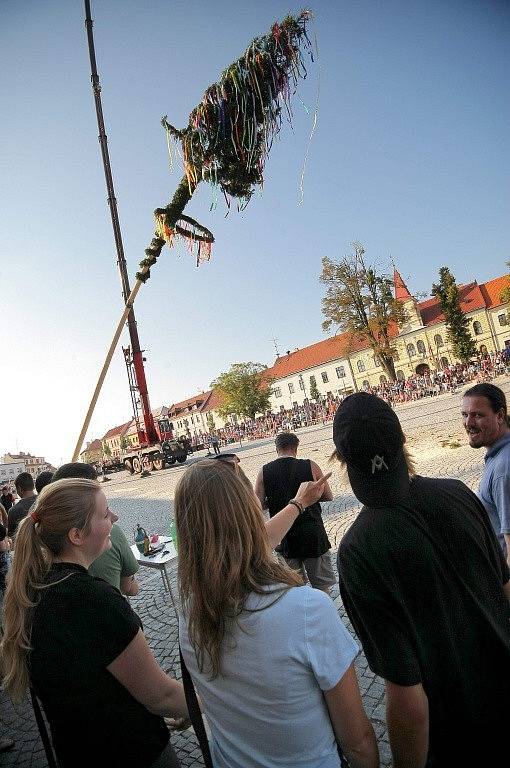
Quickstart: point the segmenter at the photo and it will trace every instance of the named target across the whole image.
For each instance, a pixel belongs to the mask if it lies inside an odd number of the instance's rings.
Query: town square
[[[460,417],[462,389],[455,394],[446,394],[399,406],[398,412],[419,472],[425,475],[457,477],[473,489],[477,488],[482,468],[482,456],[468,445]],[[119,516],[119,523],[129,540],[133,539],[137,524],[141,522],[150,533],[166,534],[172,517],[174,488],[185,468],[178,465],[142,478],[122,472],[111,475],[112,481],[104,486],[111,506]],[[151,646],[161,666],[173,676],[180,676],[176,618],[174,609],[157,570],[142,568],[139,574],[141,593],[130,601],[141,617]],[[1,705],[2,721],[8,729],[20,734],[16,751],[3,756],[5,766],[19,765],[44,768],[46,760],[33,714],[27,705],[19,715],[2,696]],[[323,504],[323,517],[334,551],[361,508],[350,490],[344,474],[338,465],[332,465],[333,475],[330,482],[334,495],[333,501]],[[392,766],[385,724],[384,685],[370,670],[362,654],[356,663],[364,703],[377,734],[382,766]],[[326,471],[332,450],[331,423],[305,428],[299,432],[301,454],[312,457]],[[243,445],[228,446],[241,458],[241,465],[252,482],[260,467],[274,456],[274,440],[267,439]],[[204,765],[192,730],[174,736],[178,755],[183,766],[200,766]],[[495,381],[510,396],[510,379],[504,375]],[[337,609],[345,617],[337,586],[332,593]],[[170,564],[172,588],[176,592],[176,561]],[[199,461],[206,456],[204,449],[190,460]]]
[[[318,0],[312,8],[288,7],[283,1],[105,0],[4,0],[0,10],[3,103],[0,246],[2,305],[0,415],[0,764],[13,768],[468,768],[506,764],[510,661],[510,259],[508,244],[508,103],[510,8],[499,1]]]

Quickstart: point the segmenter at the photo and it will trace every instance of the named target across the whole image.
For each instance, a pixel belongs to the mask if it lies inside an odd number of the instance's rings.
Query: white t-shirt
[[[245,610],[224,643],[221,674],[211,681],[206,669],[199,673],[195,655],[190,645],[185,620],[180,616],[180,642],[183,656],[203,705],[211,731],[211,752],[215,768],[338,768],[340,764],[334,736],[322,691],[330,690],[338,683],[356,656],[359,648],[343,624],[331,599],[324,593],[309,586],[289,588],[276,602],[274,594],[248,596]]]

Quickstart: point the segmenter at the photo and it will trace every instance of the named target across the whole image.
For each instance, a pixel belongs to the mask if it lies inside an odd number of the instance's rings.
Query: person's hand
[[[167,726],[170,731],[180,731],[188,729],[191,725],[191,720],[186,717],[177,718],[165,717],[164,719]]]
[[[324,492],[324,485],[331,476],[333,474],[330,472],[318,479],[319,480],[302,482],[295,497],[296,500],[305,508],[320,500]]]

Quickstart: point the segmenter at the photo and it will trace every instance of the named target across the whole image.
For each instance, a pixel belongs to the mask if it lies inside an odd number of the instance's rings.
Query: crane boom
[[[99,140],[101,151],[113,231],[117,255],[117,264],[121,281],[123,299],[126,304],[131,291],[125,258],[110,161],[101,100],[101,88],[97,69],[93,33],[93,21],[91,17],[90,0],[85,0],[85,21],[91,70],[91,77],[99,134]],[[144,365],[144,360],[139,340],[134,310],[132,307],[127,318],[127,323],[131,346],[131,355],[124,355],[128,371],[131,395],[140,445],[151,445],[159,441],[150,407]],[[140,423],[139,412],[143,420],[143,429]],[[132,366],[131,376],[129,366]]]

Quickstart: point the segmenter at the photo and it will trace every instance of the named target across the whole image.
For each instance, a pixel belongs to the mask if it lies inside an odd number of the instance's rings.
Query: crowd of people
[[[479,383],[492,380],[510,369],[510,351],[506,349],[500,352],[482,355],[468,363],[451,363],[435,370],[428,369],[421,374],[416,373],[405,378],[399,378],[394,382],[386,380],[378,385],[363,384],[363,391],[377,395],[393,406],[398,404],[447,393],[456,393],[461,385],[471,382]],[[205,447],[210,453],[214,447],[213,440],[221,447],[271,437],[283,430],[290,431],[318,424],[325,424],[333,419],[336,409],[348,393],[335,395],[331,394],[316,402],[308,400],[301,405],[296,405],[291,409],[282,409],[276,413],[268,412],[264,415],[237,423],[227,423],[224,427],[212,430],[211,435],[201,432],[189,437],[192,450],[199,450]]]
[[[179,765],[167,728],[196,727],[207,768],[341,768],[377,768],[380,762],[375,732],[363,706],[354,663],[360,648],[342,620],[328,592],[335,578],[319,502],[332,499],[328,478],[313,460],[297,458],[299,437],[283,430],[275,440],[276,458],[264,465],[253,488],[236,455],[219,451],[187,468],[176,487],[174,510],[179,546],[179,638],[184,686],[158,666],[120,580],[94,575],[94,564],[112,550],[116,517],[88,465],[64,465],[36,495],[28,486],[6,516],[14,553],[5,591],[1,653],[4,689],[17,702],[29,688],[40,701],[49,722],[60,768],[121,765],[125,768],[174,768]],[[507,762],[506,728],[510,683],[510,427],[504,392],[489,382],[480,382],[463,394],[462,420],[472,448],[487,448],[478,497],[459,480],[418,477],[405,445],[405,436],[393,407],[371,392],[347,396],[334,411],[332,448],[363,508],[341,541],[336,555],[342,601],[372,671],[385,681],[386,718],[394,768],[471,768]],[[201,729],[203,712],[208,718],[210,740]]]

